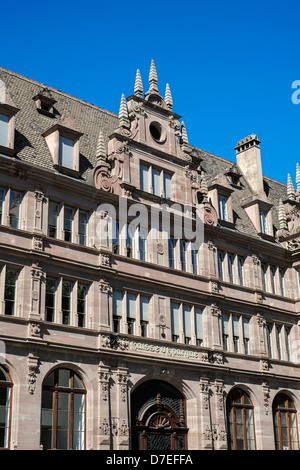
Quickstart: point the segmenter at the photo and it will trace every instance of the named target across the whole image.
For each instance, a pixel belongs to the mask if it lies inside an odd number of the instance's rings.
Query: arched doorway
[[[185,410],[185,400],[181,393],[174,387],[170,384],[159,380],[151,380],[142,384],[133,391],[131,398],[131,409],[132,421],[131,425],[132,433],[132,448],[135,450],[183,450],[187,449],[187,432]]]

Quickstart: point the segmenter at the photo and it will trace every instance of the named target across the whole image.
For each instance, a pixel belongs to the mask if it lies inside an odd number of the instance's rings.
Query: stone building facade
[[[290,175],[285,185],[262,174],[260,142],[255,133],[237,142],[235,161],[220,157],[189,144],[185,123],[174,111],[170,89],[167,83],[164,97],[159,93],[156,69],[151,61],[148,90],[144,92],[141,76],[137,70],[133,94],[126,99],[122,94],[118,115],[4,68],[0,68],[0,309],[1,341],[0,388],[1,396],[0,447],[10,449],[178,450],[275,449],[298,449],[300,400],[299,379],[299,296],[300,252],[299,248],[300,172],[297,165],[295,188]]]

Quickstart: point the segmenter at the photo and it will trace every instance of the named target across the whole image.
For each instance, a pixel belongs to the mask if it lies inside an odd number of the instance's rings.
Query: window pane
[[[58,204],[54,202],[50,202],[49,204],[48,219],[48,236],[54,238],[58,237],[58,222],[59,206]]]
[[[140,167],[140,184],[141,190],[148,192],[149,192],[149,184],[148,179],[149,167],[148,167],[145,165],[141,164]]]
[[[58,386],[63,387],[69,387],[70,371],[69,371],[65,369],[59,369],[58,376]]]
[[[0,187],[0,224],[3,224],[4,222],[4,207],[5,193],[5,189]]]
[[[171,325],[172,335],[179,336],[179,305],[175,303],[172,303],[171,306]]]
[[[149,321],[149,306],[150,300],[149,298],[145,296],[141,296],[140,300],[141,304],[141,320],[144,321]]]
[[[88,213],[87,213],[83,211],[79,211],[79,230],[78,228],[79,236],[79,244],[83,245],[87,245],[87,235],[88,217]]]
[[[153,169],[152,172],[152,179],[153,193],[156,195],[161,196],[160,179],[160,171],[156,169]]]
[[[10,206],[9,210],[10,222],[11,227],[15,228],[19,228],[20,220],[20,207],[22,198],[22,194],[16,191],[11,191],[10,194]]]
[[[171,175],[167,173],[164,173],[164,188],[165,198],[170,199],[171,197]]]
[[[9,117],[6,115],[0,114],[0,145],[7,147],[8,143],[8,131]]]
[[[61,136],[60,135],[59,144],[60,164],[62,166],[68,168],[73,168],[73,157],[74,141],[65,137]]]

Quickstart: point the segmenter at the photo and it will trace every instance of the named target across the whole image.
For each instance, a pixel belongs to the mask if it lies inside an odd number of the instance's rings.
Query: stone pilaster
[[[128,410],[129,407],[128,402],[128,382],[129,376],[128,369],[124,367],[118,367],[116,374],[117,399],[116,402],[115,407],[112,411],[112,421],[114,440],[114,449],[123,450],[129,450],[129,433]]]
[[[217,450],[222,450],[227,449],[226,419],[225,416],[226,412],[224,400],[224,384],[223,380],[216,379],[213,385],[214,393],[213,398],[214,402],[212,408],[213,433],[214,449]]]
[[[107,366],[101,363],[99,366],[99,386],[100,402],[99,431],[99,450],[109,450],[111,446],[111,434],[110,411],[110,380],[111,374],[109,366]]]
[[[201,449],[212,449],[212,426],[210,412],[210,380],[206,377],[201,377],[200,382],[200,419],[201,421],[200,426],[201,432],[200,430],[201,440]]]

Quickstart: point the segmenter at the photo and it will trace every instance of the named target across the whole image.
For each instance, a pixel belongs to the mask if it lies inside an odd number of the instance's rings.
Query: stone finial
[[[172,109],[173,106],[173,102],[170,90],[169,84],[167,83],[166,85],[165,96],[164,100],[166,104],[169,109]]]
[[[181,140],[183,144],[188,144],[188,138],[186,130],[185,124],[182,120],[181,129]]]
[[[300,167],[298,162],[296,165],[296,178],[297,192],[300,192]]]
[[[156,70],[155,66],[154,61],[152,58],[151,63],[149,77],[150,90],[158,92],[157,83],[158,79]]]
[[[282,199],[279,200],[278,210],[278,214],[279,228],[282,229],[287,229],[287,223],[286,216]]]
[[[293,200],[295,199],[295,190],[293,186],[292,180],[290,174],[288,174],[287,183],[287,193],[288,199]]]
[[[141,78],[140,70],[138,69],[137,69],[135,81],[134,91],[135,95],[141,98],[142,98],[143,94],[143,86]]]
[[[122,126],[130,128],[130,125],[128,113],[127,105],[124,93],[121,96],[120,108],[119,111],[119,126],[122,127]]]
[[[102,165],[108,166],[106,165],[108,165],[106,161],[106,150],[104,140],[103,132],[101,131],[100,130],[97,145],[96,155],[97,161],[97,166]]]

